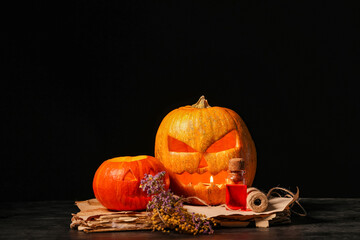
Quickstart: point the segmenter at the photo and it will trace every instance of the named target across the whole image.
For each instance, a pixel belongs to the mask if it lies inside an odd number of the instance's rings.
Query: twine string
[[[290,211],[295,214],[299,216],[305,216],[308,214],[307,213],[303,206],[299,203],[298,198],[299,200],[299,189],[297,186],[297,191],[295,194],[289,190],[285,188],[278,187],[274,187],[269,190],[266,196],[269,199],[276,197],[280,197],[293,198],[289,205]],[[184,201],[188,202],[192,199],[196,199],[197,200],[204,205],[208,207],[212,207],[203,200],[195,196],[191,196],[184,199],[186,200]],[[235,211],[240,211],[238,210],[230,209],[226,204],[222,204],[218,206],[221,207],[225,207],[227,210],[237,212]],[[300,207],[302,212],[298,212],[292,209],[295,204]],[[280,193],[281,191],[286,193],[283,195]]]
[[[307,213],[303,206],[299,203],[298,198],[299,200],[299,189],[297,186],[297,191],[295,194],[289,190],[284,188],[278,187],[274,187],[269,190],[267,194],[267,198],[270,199],[276,197],[273,195],[276,195],[278,197],[285,197],[292,198],[294,199],[290,202],[289,207],[291,212],[299,216],[307,216]],[[298,212],[294,210],[293,209],[294,204],[301,208],[302,212]],[[282,196],[280,193],[281,191],[286,193]]]

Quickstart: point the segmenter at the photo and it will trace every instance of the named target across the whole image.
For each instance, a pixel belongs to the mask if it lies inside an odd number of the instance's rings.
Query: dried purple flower
[[[211,225],[217,225],[213,219],[208,219],[203,215],[192,213],[191,215],[183,206],[185,199],[174,194],[169,190],[165,190],[164,177],[165,171],[158,173],[154,176],[145,174],[140,186],[151,198],[147,206],[147,210],[151,219],[154,231],[155,230],[166,232],[173,230],[183,233],[190,233],[195,235],[200,233],[207,234],[214,234]]]

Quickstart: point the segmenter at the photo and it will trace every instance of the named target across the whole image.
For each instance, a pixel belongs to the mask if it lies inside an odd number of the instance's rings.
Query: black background
[[[274,186],[281,186],[294,190],[299,185],[302,197],[360,197],[356,184],[359,173],[358,137],[359,111],[358,88],[354,85],[359,79],[359,11],[355,6],[339,1],[335,4],[327,1],[306,2],[302,1],[274,1],[270,3],[255,1],[195,1],[191,2],[151,1],[120,1],[110,2],[82,1],[50,3],[34,2],[4,8],[8,14],[3,31],[2,56],[4,70],[1,83],[2,145],[0,182],[2,201],[53,200],[81,200],[93,197],[92,178],[98,166],[105,160],[117,156],[146,154],[153,155],[156,131],[163,117],[173,109],[196,102],[201,95],[205,95],[211,105],[232,108],[244,119],[256,144],[258,156],[258,166],[254,185],[265,191]]]

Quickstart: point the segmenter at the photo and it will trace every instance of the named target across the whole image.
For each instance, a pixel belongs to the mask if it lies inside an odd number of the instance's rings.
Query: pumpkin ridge
[[[137,180],[140,180],[144,177],[143,172],[143,161],[148,158],[144,158],[146,159],[139,160],[137,163],[137,167],[139,172],[140,179]]]
[[[221,128],[225,127],[224,126],[224,125],[223,121],[218,118],[218,112],[220,112],[218,108],[212,108],[216,111],[211,111],[211,118],[214,119],[215,119],[215,125],[221,124]],[[212,141],[208,147],[207,145],[205,151],[213,144],[222,138],[224,136],[220,136],[216,139],[212,139]],[[211,124],[212,132],[216,131],[216,129],[214,129],[214,120]],[[225,136],[227,133],[222,134]]]
[[[236,123],[239,122],[235,120],[233,115],[229,110],[231,109],[224,108],[224,109],[233,121],[234,125],[236,126],[236,130],[239,130],[238,124]]]

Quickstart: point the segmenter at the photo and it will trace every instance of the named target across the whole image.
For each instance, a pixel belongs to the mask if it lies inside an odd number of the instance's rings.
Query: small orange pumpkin
[[[170,112],[163,120],[160,125],[156,136],[155,145],[155,157],[161,161],[170,174],[171,184],[171,188],[176,194],[187,196],[195,196],[200,198],[210,205],[216,205],[225,203],[225,180],[227,176],[228,163],[229,159],[240,157],[245,159],[245,165],[247,184],[251,186],[256,173],[256,152],[254,143],[245,124],[238,114],[229,109],[221,107],[211,107],[203,95],[197,103],[191,106],[181,107]],[[214,181],[212,185],[210,183],[210,176],[213,176]],[[192,202],[196,204],[201,204],[197,201]]]
[[[96,172],[93,181],[93,189],[95,196],[102,205],[111,210],[141,210],[146,209],[147,204],[150,199],[144,191],[140,187],[139,189],[141,179],[143,179],[145,173],[153,175],[166,170],[158,160],[153,157],[142,155],[144,156],[126,157],[119,157],[110,159],[102,163]],[[165,176],[165,188],[168,189],[170,182],[168,173]]]

